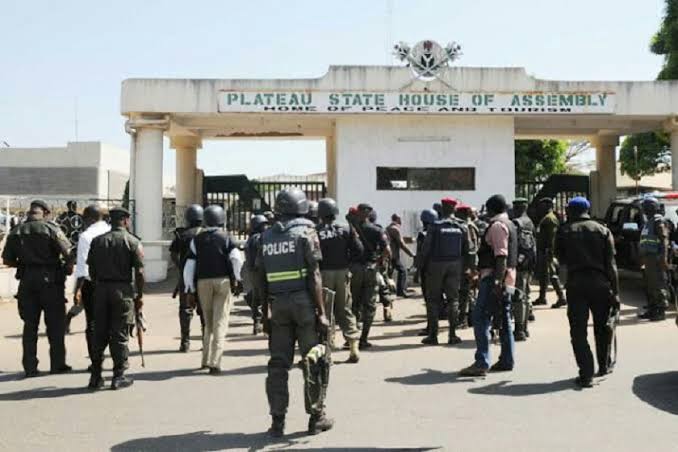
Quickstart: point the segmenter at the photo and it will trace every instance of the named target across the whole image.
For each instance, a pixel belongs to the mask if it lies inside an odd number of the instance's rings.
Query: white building
[[[129,151],[98,142],[70,142],[64,147],[28,148],[0,148],[0,197],[20,198],[73,199],[121,199],[129,176]]]
[[[164,278],[167,265],[162,260],[161,221],[163,136],[168,136],[177,156],[176,194],[178,207],[201,199],[196,182],[196,154],[204,139],[317,137],[325,140],[329,194],[337,199],[342,210],[363,201],[371,202],[383,213],[404,213],[430,206],[434,200],[451,195],[478,206],[494,193],[504,193],[509,199],[514,193],[514,140],[518,138],[571,138],[591,140],[596,149],[596,170],[592,175],[592,202],[599,212],[616,196],[615,149],[622,135],[664,128],[671,132],[673,154],[678,162],[678,83],[669,81],[626,82],[598,81],[549,81],[529,76],[523,68],[475,68],[441,66],[433,76],[415,76],[410,68],[385,66],[333,66],[323,77],[312,79],[247,80],[211,79],[129,79],[122,83],[121,113],[128,118],[125,129],[132,135],[131,172],[131,197],[136,200],[137,233],[150,244],[145,248],[150,279]],[[678,183],[678,165],[673,166],[673,187]],[[280,168],[280,172],[294,173],[294,161],[289,168]]]

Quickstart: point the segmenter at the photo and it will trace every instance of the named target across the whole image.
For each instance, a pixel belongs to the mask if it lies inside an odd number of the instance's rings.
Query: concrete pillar
[[[134,186],[135,198],[136,234],[141,237],[145,254],[145,272],[146,280],[150,282],[156,282],[164,280],[167,275],[168,262],[165,255],[166,243],[162,241],[163,235],[162,225],[163,217],[163,128],[157,127],[136,127],[135,175]]]
[[[327,185],[328,196],[336,199],[337,193],[337,166],[336,162],[337,158],[336,154],[335,137],[329,135],[326,139],[326,163]]]
[[[176,184],[175,188],[176,196],[176,206],[177,224],[183,224],[183,214],[186,208],[195,202],[196,198],[197,149],[201,147],[200,138],[196,137],[172,137],[170,146],[176,150]]]
[[[674,191],[678,190],[678,117],[672,117],[665,122],[664,127],[666,131],[670,134],[671,158],[672,184],[672,188]]]
[[[616,198],[617,194],[616,169],[616,148],[619,142],[619,136],[599,135],[591,139],[591,144],[596,148],[596,161],[597,183],[591,185],[592,197],[592,205],[593,215],[600,218],[603,217],[609,204]]]

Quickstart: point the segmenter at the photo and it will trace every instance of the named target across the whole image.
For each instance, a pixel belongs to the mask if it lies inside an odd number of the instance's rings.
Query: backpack
[[[523,227],[521,222],[517,218],[512,220],[517,229],[518,247],[518,266],[522,268],[531,268],[536,260],[536,240],[534,231]]]

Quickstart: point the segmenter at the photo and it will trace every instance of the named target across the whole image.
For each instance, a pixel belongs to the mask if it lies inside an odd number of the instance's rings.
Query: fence
[[[233,236],[244,237],[247,233],[250,219],[253,214],[265,212],[273,209],[275,202],[275,198],[282,189],[293,186],[298,187],[306,193],[308,199],[316,201],[326,196],[326,186],[324,182],[302,181],[284,181],[266,182],[250,181],[244,174],[234,176],[209,176],[204,179],[204,205],[217,204],[223,206],[227,216],[226,228]]]

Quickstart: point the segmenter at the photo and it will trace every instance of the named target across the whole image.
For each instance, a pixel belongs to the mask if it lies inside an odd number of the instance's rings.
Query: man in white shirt
[[[189,254],[184,269],[184,284],[190,304],[195,304],[196,286],[205,321],[203,340],[202,368],[207,369],[212,376],[220,374],[224,339],[227,334],[231,305],[232,293],[237,296],[242,290],[242,284],[240,277],[243,262],[241,253],[224,230],[225,216],[223,208],[213,205],[204,209],[204,220],[205,228],[191,241]]]
[[[86,328],[85,333],[88,351],[90,358],[93,356],[94,338],[94,326],[95,322],[94,313],[94,285],[90,278],[87,260],[92,240],[96,237],[108,232],[111,228],[106,222],[102,220],[103,216],[101,209],[96,205],[93,204],[86,207],[83,213],[83,218],[85,230],[79,237],[77,248],[77,256],[75,273],[76,283],[73,301],[75,307],[84,307],[86,319]],[[69,314],[68,324],[71,318]]]

